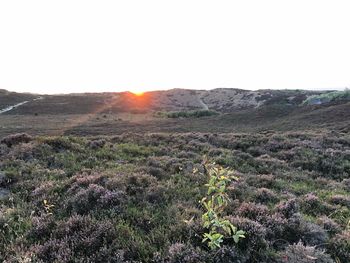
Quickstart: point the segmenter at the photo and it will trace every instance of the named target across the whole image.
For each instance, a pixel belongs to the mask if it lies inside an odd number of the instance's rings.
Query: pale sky
[[[350,1],[328,0],[255,0],[211,0],[94,0],[0,0],[0,89],[41,93],[97,92],[108,91],[139,91],[176,88],[209,89],[221,87],[251,89],[329,89],[350,87]]]

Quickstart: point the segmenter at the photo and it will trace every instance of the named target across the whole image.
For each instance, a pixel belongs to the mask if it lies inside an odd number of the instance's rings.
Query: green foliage
[[[323,93],[319,95],[314,95],[307,98],[303,103],[303,104],[310,105],[314,104],[323,103],[339,100],[349,100],[350,98],[350,92],[349,90],[345,90],[343,91],[337,91],[325,93]]]
[[[230,181],[239,179],[233,175],[233,171],[214,164],[205,163],[205,168],[206,172],[209,177],[209,182],[204,186],[208,187],[207,194],[201,201],[204,207],[206,212],[202,215],[203,227],[209,230],[204,235],[203,242],[207,242],[210,249],[220,248],[225,236],[232,237],[235,243],[238,243],[239,239],[244,237],[244,231],[238,229],[228,220],[223,218],[222,215],[230,200],[227,194],[227,186],[232,182]]]
[[[139,145],[131,143],[126,143],[118,145],[117,152],[119,155],[127,159],[130,158],[140,157],[144,157],[152,155],[155,151],[156,153],[156,149],[151,147]]]
[[[1,252],[6,251],[6,246],[9,245],[14,244],[17,238],[21,238],[28,229],[30,227],[30,223],[28,219],[22,214],[21,214],[19,210],[15,208],[10,208],[3,212],[5,213],[0,213],[0,251]],[[1,262],[2,257],[0,253],[0,260]]]
[[[193,111],[182,111],[170,112],[164,113],[165,116],[169,118],[197,118],[209,116],[219,115],[219,113],[215,111],[211,110],[197,110]]]

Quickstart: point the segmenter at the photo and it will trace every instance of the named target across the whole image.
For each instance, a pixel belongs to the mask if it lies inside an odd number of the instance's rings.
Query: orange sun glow
[[[135,90],[136,91],[132,91],[130,92],[137,96],[141,96],[145,93],[143,91],[139,91]]]

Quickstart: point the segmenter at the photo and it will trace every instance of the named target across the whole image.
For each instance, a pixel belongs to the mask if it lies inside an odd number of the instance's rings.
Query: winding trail
[[[198,98],[199,102],[203,109],[204,110],[209,110],[209,108],[207,104],[205,104],[203,100],[199,97]]]
[[[27,103],[31,101],[24,101],[19,103],[18,103],[14,105],[9,106],[3,109],[0,109],[0,114],[10,111]],[[32,100],[33,101],[39,100],[43,99],[43,97],[39,97]]]
[[[16,108],[29,102],[30,101],[24,101],[19,103],[8,107],[0,110],[0,114],[10,111]]]

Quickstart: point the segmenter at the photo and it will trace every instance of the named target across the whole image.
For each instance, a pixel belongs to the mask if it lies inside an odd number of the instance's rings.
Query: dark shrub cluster
[[[260,188],[256,190],[255,196],[255,200],[258,202],[263,203],[261,204],[273,203],[278,201],[278,197],[277,194],[274,193],[274,191],[266,188]]]
[[[255,221],[242,217],[230,217],[229,219],[233,225],[237,226],[241,230],[245,231],[246,238],[242,239],[240,243],[239,242],[239,247],[243,250],[247,250],[251,253],[259,253],[260,250],[264,250],[267,248],[268,244],[266,240],[266,236],[267,232],[265,227],[259,223]]]
[[[281,213],[287,218],[289,218],[293,216],[295,214],[299,212],[299,206],[296,199],[290,199],[286,201],[283,201],[276,206],[276,210]]]
[[[89,147],[94,150],[101,148],[106,144],[106,140],[102,139],[95,139],[97,140],[93,140],[88,143]]]
[[[337,233],[341,232],[341,227],[335,221],[331,219],[326,216],[323,216],[318,219],[318,222],[326,231],[328,233],[331,235],[333,235]]]
[[[278,263],[334,263],[333,259],[327,254],[322,250],[316,249],[315,247],[309,246],[304,246],[300,241],[299,243],[291,245],[289,245],[283,253],[281,253]]]
[[[199,249],[197,249],[193,248],[190,244],[176,243],[171,245],[168,249],[166,259],[162,262],[175,263],[182,262],[186,262],[191,263],[189,262],[198,263],[203,262],[204,259],[205,261],[205,253]]]
[[[35,245],[30,249],[34,252],[34,257],[45,262],[70,262],[74,261],[83,262],[92,262],[91,259],[101,259],[93,262],[118,262],[118,258],[122,262],[122,254],[118,249],[116,244],[118,237],[114,225],[107,221],[98,222],[87,216],[73,216],[68,219],[69,220],[58,222],[56,228],[52,230],[50,238],[41,244]]]
[[[25,133],[20,133],[16,134],[10,135],[1,139],[0,143],[7,145],[9,147],[13,147],[11,146],[16,145],[22,143],[27,143],[33,140],[33,138],[29,135]]]
[[[330,198],[330,202],[334,204],[348,207],[350,210],[350,196],[339,195],[335,195]]]
[[[116,190],[115,191],[111,191],[107,189],[100,185],[94,184],[89,184],[88,188],[82,188],[78,190],[75,189],[75,194],[68,198],[67,203],[68,209],[79,214],[85,214],[93,209],[98,208],[119,209],[122,204],[125,200],[125,192]]]
[[[341,233],[336,235],[330,240],[328,245],[328,249],[332,255],[333,255],[337,258],[342,262],[350,262],[350,231],[345,231]]]
[[[172,112],[166,113],[166,116],[169,118],[189,118],[193,117],[196,118],[204,117],[208,116],[219,115],[219,113],[215,111],[209,110],[196,110],[194,111],[184,111]]]
[[[301,209],[307,214],[309,214],[314,216],[325,213],[330,213],[333,209],[331,206],[321,201],[315,194],[311,193],[310,193],[301,197]]]

